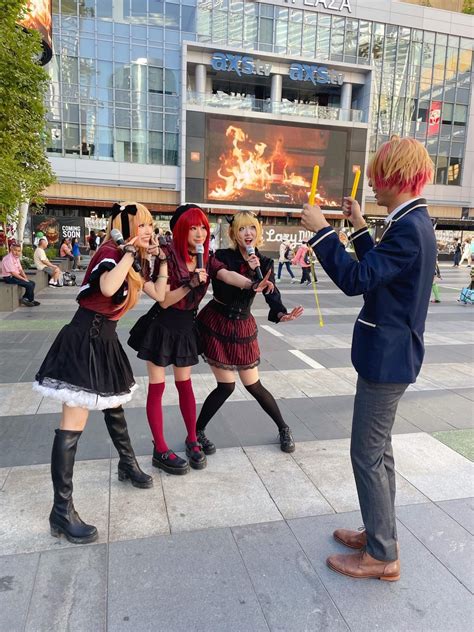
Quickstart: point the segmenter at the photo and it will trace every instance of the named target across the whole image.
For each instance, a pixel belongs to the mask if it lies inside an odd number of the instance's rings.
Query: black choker
[[[194,253],[190,251],[188,251],[188,255],[191,257],[196,257],[196,254],[198,253]]]

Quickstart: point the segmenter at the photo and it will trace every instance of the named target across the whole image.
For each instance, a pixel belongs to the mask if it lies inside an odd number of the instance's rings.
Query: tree
[[[474,4],[473,0],[464,0],[462,12],[467,14],[474,15]]]
[[[37,199],[42,190],[54,181],[53,172],[45,154],[45,95],[49,81],[48,74],[38,63],[42,51],[41,40],[38,32],[25,30],[19,23],[26,13],[27,2],[23,0],[3,0],[0,24],[0,215],[0,221],[14,220],[21,205]]]

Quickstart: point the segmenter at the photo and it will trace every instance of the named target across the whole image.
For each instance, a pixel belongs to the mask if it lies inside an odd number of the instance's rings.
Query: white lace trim
[[[73,391],[67,388],[56,389],[43,386],[37,382],[33,382],[33,389],[46,397],[58,400],[70,407],[78,407],[90,410],[102,410],[108,408],[113,408],[126,403],[132,399],[133,392],[138,388],[137,383],[130,387],[130,392],[122,395],[117,395],[106,397],[83,391]]]

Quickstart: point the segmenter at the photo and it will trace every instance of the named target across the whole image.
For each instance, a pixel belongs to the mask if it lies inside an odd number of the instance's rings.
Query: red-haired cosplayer
[[[149,380],[147,403],[147,415],[154,441],[153,465],[171,474],[186,474],[189,470],[189,465],[195,469],[203,469],[206,465],[206,457],[197,441],[196,430],[196,407],[191,378],[191,367],[199,362],[198,342],[195,325],[197,309],[207,290],[210,279],[216,279],[243,289],[272,290],[273,286],[269,281],[255,282],[235,272],[230,271],[209,252],[209,242],[210,232],[208,220],[202,209],[192,203],[177,208],[170,222],[174,240],[167,250],[169,276],[166,297],[156,303],[146,315],[141,318],[132,329],[128,344],[137,351],[138,357],[147,361]],[[179,406],[187,429],[186,452],[189,462],[179,457],[169,449],[164,438],[162,400],[165,384],[165,366],[173,365],[175,383],[179,396]],[[197,268],[197,251],[203,245],[203,268]],[[155,268],[152,278],[157,280],[160,276]]]
[[[51,460],[51,469],[54,492],[54,504],[49,518],[52,535],[58,537],[62,534],[72,543],[89,543],[98,538],[97,527],[83,523],[75,510],[72,497],[74,464],[78,441],[86,424],[90,410],[103,410],[108,431],[120,456],[118,471],[119,480],[130,479],[134,486],[145,488],[153,486],[153,479],[139,468],[130,441],[122,405],[130,400],[136,386],[130,365],[116,334],[117,321],[136,304],[142,289],[155,300],[163,300],[167,286],[162,277],[167,275],[167,264],[157,245],[151,242],[153,231],[152,217],[147,208],[139,204],[122,203],[114,205],[105,241],[91,259],[77,298],[79,307],[71,322],[60,331],[37,374],[34,388],[45,396],[61,401],[63,406],[60,428],[55,431]],[[155,283],[144,280],[139,267],[146,269],[148,255],[158,255],[160,274]],[[118,246],[110,237],[112,228],[122,232],[126,244]]]

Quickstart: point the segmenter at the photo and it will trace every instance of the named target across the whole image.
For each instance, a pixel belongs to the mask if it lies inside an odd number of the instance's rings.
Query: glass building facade
[[[244,0],[53,0],[53,43],[55,55],[50,66],[53,80],[48,98],[50,139],[48,145],[49,155],[144,164],[178,165],[179,153],[182,42],[186,40],[250,51],[264,51],[295,59],[337,62],[372,68],[373,97],[369,136],[371,151],[394,134],[413,136],[426,145],[436,167],[434,184],[461,185],[471,84],[472,39],[354,18],[349,15],[333,14]]]
[[[245,0],[197,0],[197,41],[247,50],[259,50],[296,58],[300,56],[320,62],[329,61],[372,66],[374,87],[370,131],[370,149],[373,150],[393,134],[413,136],[426,145],[436,167],[434,183],[460,185],[465,146],[471,76],[473,39],[465,38],[365,20],[295,8],[277,6]]]
[[[53,46],[55,54],[51,65],[52,84],[48,97],[50,140],[47,151],[51,155],[147,164],[178,165],[181,64],[181,41],[196,39],[196,0],[190,0],[53,0]]]

